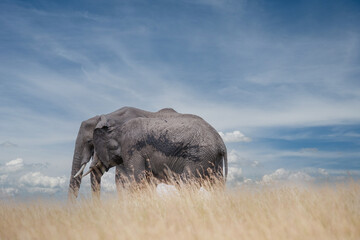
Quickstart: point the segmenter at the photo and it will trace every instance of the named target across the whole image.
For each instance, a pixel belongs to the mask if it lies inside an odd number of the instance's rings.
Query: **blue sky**
[[[94,1],[4,1],[0,4],[0,184],[3,194],[18,196],[25,192],[31,194],[64,192],[67,187],[75,138],[81,121],[102,113],[108,113],[124,106],[132,106],[152,111],[171,106],[178,111],[200,115],[224,134],[231,158],[231,173],[234,184],[262,181],[271,178],[280,181],[329,178],[340,179],[349,173],[358,177],[360,169],[360,76],[360,4],[355,1],[235,1],[228,0]],[[109,192],[113,180],[109,173]]]

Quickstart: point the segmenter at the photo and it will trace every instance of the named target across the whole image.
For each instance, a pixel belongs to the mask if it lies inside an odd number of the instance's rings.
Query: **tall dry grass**
[[[353,182],[345,185],[301,188],[297,187],[264,188],[250,189],[242,188],[223,191],[216,189],[209,189],[209,195],[200,194],[196,188],[192,187],[182,188],[179,196],[175,195],[161,198],[151,186],[138,191],[124,193],[120,196],[106,199],[101,201],[93,200],[82,200],[74,205],[58,202],[41,201],[21,203],[0,202],[0,239],[147,239],[288,239],[360,239],[360,183]]]

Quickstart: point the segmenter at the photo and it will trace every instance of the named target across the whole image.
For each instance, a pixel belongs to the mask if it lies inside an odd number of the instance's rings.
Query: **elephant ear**
[[[110,132],[108,122],[105,116],[102,115],[100,120],[98,124],[96,126],[94,130],[93,137],[94,145],[94,149],[98,156],[101,162],[107,167],[108,167],[110,162],[109,159],[109,148],[108,150],[110,136],[109,138],[109,136]]]
[[[101,114],[100,119],[96,126],[95,125],[95,129],[100,129],[104,127],[110,128],[108,127],[110,127],[108,119],[107,120],[106,116],[102,115]]]

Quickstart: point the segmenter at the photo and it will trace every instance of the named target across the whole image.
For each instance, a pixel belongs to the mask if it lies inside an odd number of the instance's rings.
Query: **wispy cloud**
[[[32,42],[33,61],[25,62],[21,72],[17,71],[16,65],[12,62],[4,64],[3,71],[27,83],[21,85],[24,91],[45,100],[56,108],[79,117],[86,117],[95,114],[110,112],[124,105],[133,105],[153,109],[169,105],[187,112],[197,112],[220,128],[233,128],[241,126],[253,126],[335,124],[344,121],[358,121],[360,117],[356,110],[360,100],[356,84],[346,77],[356,72],[355,64],[359,38],[357,34],[331,39],[327,39],[310,35],[301,38],[281,39],[272,39],[280,37],[260,29],[253,29],[250,35],[244,35],[251,30],[242,26],[232,32],[226,31],[226,35],[217,35],[219,29],[212,33],[210,25],[205,25],[205,31],[196,38],[215,37],[214,51],[224,59],[229,72],[221,80],[223,87],[219,88],[215,83],[206,93],[197,87],[207,82],[199,78],[207,78],[200,65],[200,72],[191,71],[187,76],[182,73],[184,69],[192,69],[193,63],[183,63],[184,57],[167,62],[160,59],[157,51],[159,46],[152,42],[152,38],[158,36],[154,31],[153,26],[159,23],[154,19],[149,19],[149,25],[142,25],[147,16],[128,26],[121,25],[121,29],[112,27],[112,23],[119,20],[102,16],[85,29],[82,23],[73,26],[74,30],[79,30],[81,34],[70,36],[72,29],[57,32],[23,19],[44,21],[44,15],[50,19],[50,26],[57,21],[70,25],[69,19],[75,18],[88,19],[91,13],[68,12],[54,13],[19,7],[11,9],[13,14],[12,21],[17,21],[17,28],[13,28],[10,20],[6,20],[8,28]],[[257,63],[256,67],[242,61],[248,67],[246,71],[239,72],[236,65],[230,63],[245,58]],[[196,39],[189,33],[182,30],[185,52],[190,51],[190,47]],[[161,23],[164,33],[170,36],[171,41],[177,42],[178,34],[168,29],[166,23]],[[58,61],[61,66],[68,68],[69,72],[59,71],[52,62]],[[138,19],[140,16],[128,14],[125,20]],[[134,49],[132,41],[133,37],[137,39],[139,49]],[[204,61],[206,67],[215,67],[211,61]],[[210,94],[218,94],[219,98],[211,99]],[[192,88],[188,83],[198,79]],[[68,36],[72,41],[66,41],[63,36]],[[53,61],[43,61],[44,56]],[[217,66],[213,71],[222,71]],[[219,103],[220,98],[228,100]],[[228,21],[238,21],[229,17]],[[204,51],[205,56],[212,53]],[[217,3],[226,3],[222,1],[213,1]],[[171,18],[167,14],[163,18]],[[27,58],[31,56],[18,55]],[[251,56],[257,56],[256,60]]]
[[[4,143],[3,141],[0,145],[0,148],[8,148],[17,147],[18,145],[9,141],[5,141]]]

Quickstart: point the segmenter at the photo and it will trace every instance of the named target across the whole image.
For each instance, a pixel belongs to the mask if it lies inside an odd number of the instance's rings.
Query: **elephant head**
[[[112,167],[122,164],[122,159],[120,155],[121,148],[119,144],[114,138],[110,138],[109,136],[116,127],[110,123],[106,116],[102,115],[100,119],[93,132],[93,143],[95,152],[95,156],[90,167],[88,172],[83,175],[83,177],[92,172],[98,176],[102,177],[101,176]]]

